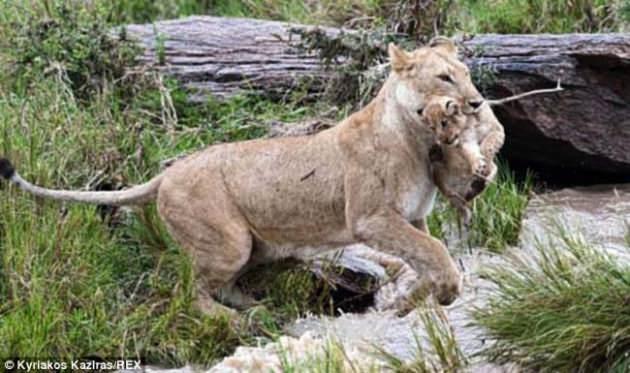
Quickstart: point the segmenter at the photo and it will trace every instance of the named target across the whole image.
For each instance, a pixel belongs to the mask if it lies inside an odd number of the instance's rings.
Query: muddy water
[[[540,239],[544,241],[558,242],[556,224],[569,232],[581,234],[588,242],[592,243],[606,252],[626,262],[630,263],[630,206],[630,183],[620,185],[604,185],[580,188],[570,188],[547,194],[537,196],[531,200],[527,208],[520,237],[521,247],[526,250],[534,248]],[[548,232],[551,225],[551,234]]]

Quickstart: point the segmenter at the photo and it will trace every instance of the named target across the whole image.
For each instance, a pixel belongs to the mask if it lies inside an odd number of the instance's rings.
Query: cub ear
[[[457,47],[455,43],[449,38],[442,36],[437,36],[431,39],[429,43],[429,47],[441,50],[448,54],[457,55]]]
[[[450,99],[445,102],[445,112],[447,116],[452,116],[460,113],[460,108],[458,104],[453,100]]]
[[[406,70],[411,66],[409,54],[404,50],[399,47],[393,43],[388,44],[388,52],[392,68],[394,71],[399,72]]]

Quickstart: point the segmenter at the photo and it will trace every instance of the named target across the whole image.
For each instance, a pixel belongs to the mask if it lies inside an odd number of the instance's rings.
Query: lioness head
[[[432,40],[427,46],[408,52],[391,43],[388,50],[393,73],[398,78],[395,95],[397,101],[411,112],[420,116],[428,98],[432,96],[448,96],[463,104],[462,109],[467,115],[480,108],[484,100],[482,96],[472,83],[469,70],[457,57],[457,49],[455,45],[450,39],[439,37]]]
[[[461,110],[460,104],[452,98],[444,96],[432,96],[429,99],[423,111],[422,116],[423,120],[431,129],[435,134],[437,142],[449,146],[458,146],[460,133],[468,128],[468,121],[466,116]]]

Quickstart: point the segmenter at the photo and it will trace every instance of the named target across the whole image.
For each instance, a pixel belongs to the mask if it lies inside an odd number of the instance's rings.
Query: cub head
[[[430,97],[422,113],[422,119],[431,129],[434,132],[437,142],[449,146],[455,146],[459,144],[460,136],[461,132],[467,129],[468,121],[466,115],[462,112],[460,104],[452,98],[443,96],[435,96]]]
[[[448,96],[462,103],[461,111],[468,114],[478,111],[484,101],[482,96],[472,82],[469,70],[457,57],[457,49],[454,43],[448,38],[436,37],[429,44],[412,52],[408,52],[391,43],[388,50],[395,83],[395,99],[413,115],[420,115],[426,104],[427,99],[433,96]]]

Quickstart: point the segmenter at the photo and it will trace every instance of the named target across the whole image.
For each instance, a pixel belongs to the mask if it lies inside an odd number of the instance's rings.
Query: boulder
[[[559,79],[566,90],[555,94],[533,96],[493,108],[495,113],[505,127],[507,139],[502,153],[511,161],[524,164],[544,172],[549,171],[572,183],[583,184],[606,181],[630,182],[630,34],[570,34],[566,35],[478,35],[463,43],[471,53],[465,60],[481,78],[480,85],[490,97],[504,97],[530,90],[554,87]]]

